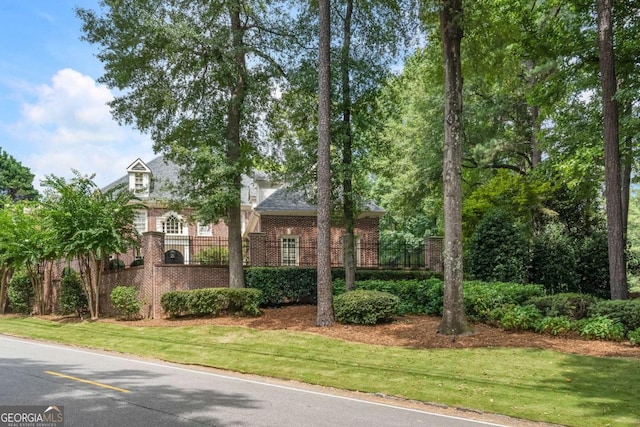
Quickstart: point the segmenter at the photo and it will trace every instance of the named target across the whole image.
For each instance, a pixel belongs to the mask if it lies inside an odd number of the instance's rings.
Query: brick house
[[[272,181],[266,173],[257,171],[250,175],[242,175],[241,199],[242,229],[244,239],[262,242],[264,253],[252,243],[247,257],[254,258],[247,260],[250,265],[261,265],[314,266],[316,261],[316,208],[308,203],[303,195],[278,182]],[[165,263],[199,263],[198,251],[213,244],[225,246],[229,231],[223,221],[205,224],[192,221],[190,217],[191,210],[177,211],[168,208],[171,193],[169,187],[178,176],[178,166],[160,156],[146,163],[139,158],[127,167],[126,174],[106,187],[110,188],[125,183],[147,207],[138,211],[135,220],[135,228],[141,233],[152,231],[164,233]],[[377,257],[377,252],[368,254],[369,243],[379,241],[379,219],[385,212],[373,203],[369,203],[356,221],[356,262],[361,265],[369,264],[373,257]],[[342,265],[341,242],[344,229],[336,225],[332,230],[332,264],[336,266]],[[131,253],[118,256],[127,266],[142,253]]]

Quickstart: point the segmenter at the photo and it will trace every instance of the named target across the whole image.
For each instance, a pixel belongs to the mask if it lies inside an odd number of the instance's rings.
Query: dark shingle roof
[[[280,214],[294,213],[299,214],[303,213],[308,214],[315,214],[317,210],[315,205],[308,202],[308,198],[300,191],[286,186],[281,187],[260,203],[255,208],[256,211],[263,213]],[[381,216],[385,211],[370,200],[365,205],[362,213],[377,216]]]

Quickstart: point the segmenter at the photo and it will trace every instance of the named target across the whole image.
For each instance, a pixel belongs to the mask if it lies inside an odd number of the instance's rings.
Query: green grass
[[[454,350],[424,350],[377,346],[345,342],[316,335],[284,331],[259,331],[247,328],[212,326],[180,327],[135,327],[97,322],[57,323],[34,318],[2,317],[0,321],[0,333],[9,334],[132,354],[180,363],[200,365],[279,378],[291,379],[349,390],[400,396],[410,399],[509,415],[514,417],[580,427],[599,426],[640,426],[640,410],[636,397],[640,394],[640,360],[588,357],[534,349],[493,348]]]

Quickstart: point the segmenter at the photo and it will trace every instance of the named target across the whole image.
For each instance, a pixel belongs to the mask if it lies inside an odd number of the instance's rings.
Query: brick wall
[[[299,265],[315,265],[317,261],[316,243],[317,239],[316,216],[288,216],[262,215],[260,222],[260,231],[267,246],[263,254],[252,240],[251,245],[251,265],[281,265],[280,239],[284,236],[294,236],[298,237],[299,253]],[[375,217],[357,219],[354,232],[360,242],[360,263],[369,265],[377,259],[377,244],[379,237],[379,218]],[[344,234],[344,227],[334,223],[331,228],[331,248],[339,248]],[[332,250],[332,266],[342,266],[342,253],[340,249]],[[255,233],[251,238],[257,238],[259,234]],[[252,255],[256,253],[256,258]]]

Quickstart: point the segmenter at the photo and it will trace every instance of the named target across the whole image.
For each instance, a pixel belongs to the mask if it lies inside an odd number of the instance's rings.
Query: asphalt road
[[[291,386],[282,382],[274,382],[170,364],[124,357],[112,354],[0,336],[0,405],[51,405],[64,406],[65,426],[252,426],[297,427],[400,426],[461,427],[498,426],[491,424],[331,394],[322,389]]]

